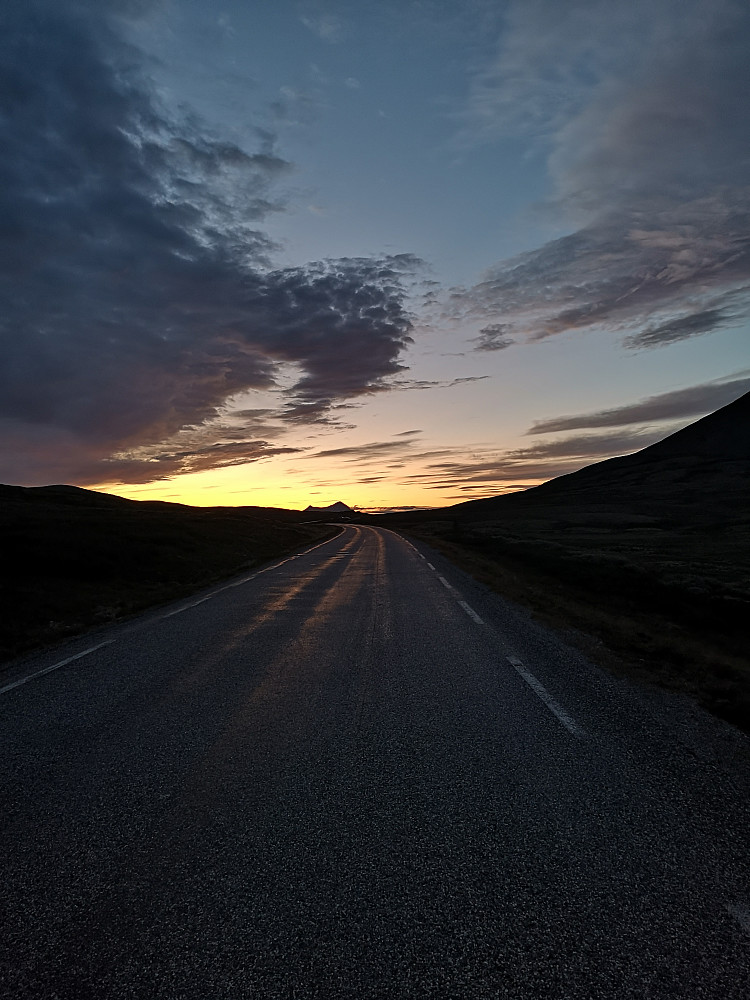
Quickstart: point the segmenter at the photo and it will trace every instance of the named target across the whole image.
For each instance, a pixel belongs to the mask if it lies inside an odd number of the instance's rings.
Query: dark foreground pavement
[[[235,584],[184,602],[11,665],[0,682],[3,964],[0,997],[48,1000],[339,998],[671,998],[732,1000],[750,995],[750,887],[748,881],[748,740],[681,700],[642,691],[602,674],[557,638],[435,556],[383,530],[350,526],[338,537]],[[59,669],[13,684],[68,659]]]

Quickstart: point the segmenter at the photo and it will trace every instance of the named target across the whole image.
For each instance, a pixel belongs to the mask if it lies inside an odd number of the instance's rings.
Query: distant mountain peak
[[[305,509],[305,512],[309,512],[354,513],[353,509],[343,502],[341,501],[337,501],[329,505],[321,507],[310,505]]]

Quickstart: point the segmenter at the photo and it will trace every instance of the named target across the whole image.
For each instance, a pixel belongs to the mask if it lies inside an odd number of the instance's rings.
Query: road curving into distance
[[[748,740],[680,699],[643,691],[603,674],[553,634],[475,583],[432,551],[382,529],[347,525],[337,537],[255,573],[119,626],[9,665],[0,683],[3,958],[0,997],[56,1000],[336,998],[582,998],[745,998],[750,985],[750,886],[748,882]]]

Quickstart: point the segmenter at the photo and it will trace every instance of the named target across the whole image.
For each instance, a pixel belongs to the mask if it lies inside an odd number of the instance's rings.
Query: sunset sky
[[[528,486],[607,457],[639,449],[750,390],[750,5],[744,0],[329,0],[215,0],[5,0],[0,11],[0,338],[0,482],[22,485],[69,483],[140,499],[295,507],[341,501],[363,508],[440,505]]]

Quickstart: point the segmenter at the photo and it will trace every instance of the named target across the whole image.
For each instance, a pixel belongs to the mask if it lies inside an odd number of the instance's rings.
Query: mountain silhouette
[[[310,505],[305,508],[304,512],[329,513],[354,513],[353,509],[340,500],[327,506],[319,507]]]
[[[705,508],[705,513],[724,511],[747,512],[750,495],[750,392],[735,401],[639,452],[602,461],[518,493],[460,503],[447,509],[453,514],[472,519],[499,515],[506,510],[563,504],[610,504],[652,509]]]

